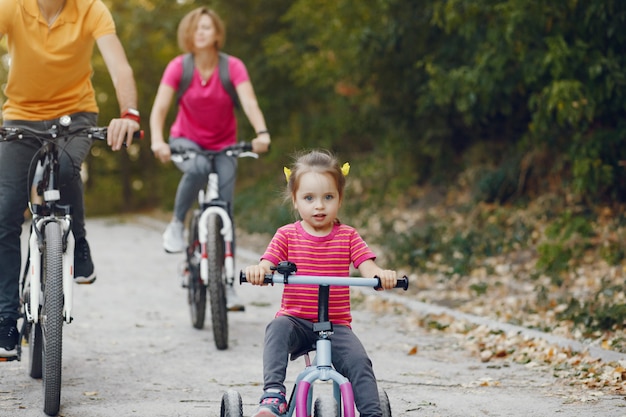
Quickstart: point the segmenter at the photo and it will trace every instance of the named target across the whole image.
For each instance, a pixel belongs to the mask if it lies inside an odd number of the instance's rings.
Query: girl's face
[[[298,188],[293,198],[293,204],[302,219],[302,223],[305,230],[313,235],[320,236],[324,236],[331,232],[336,219],[341,203],[338,190],[335,181],[331,175],[314,172],[306,172],[300,176]]]
[[[202,14],[198,21],[197,27],[194,34],[194,44],[195,50],[203,49],[212,47],[216,45],[217,41],[217,34],[211,17],[205,14]]]

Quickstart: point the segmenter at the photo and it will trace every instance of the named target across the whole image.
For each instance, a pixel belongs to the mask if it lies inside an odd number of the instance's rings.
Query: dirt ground
[[[261,392],[262,370],[262,348],[264,329],[277,310],[281,287],[240,286],[237,290],[246,303],[246,312],[229,314],[229,350],[216,350],[209,323],[201,330],[192,329],[184,290],[177,273],[183,255],[167,255],[161,248],[161,235],[166,223],[143,216],[122,218],[88,219],[88,236],[98,272],[98,281],[92,286],[76,286],[74,293],[74,322],[64,327],[63,383],[60,415],[67,417],[150,416],[219,416],[221,394],[229,389],[236,389],[243,398],[245,415],[251,415]],[[408,302],[404,308],[380,310],[376,305],[385,297],[368,290],[354,313],[354,328],[371,356],[380,385],[388,393],[394,417],[430,416],[472,417],[477,416],[591,416],[626,417],[626,399],[620,396],[570,385],[556,378],[548,367],[522,365],[505,361],[484,363],[469,353],[456,335],[431,332],[419,326],[411,311],[424,307]],[[27,376],[27,350],[22,362],[0,363],[0,416],[42,416],[42,383]],[[257,260],[257,253],[240,244],[236,268],[240,268]],[[303,364],[298,361],[290,364],[287,383],[291,384]]]

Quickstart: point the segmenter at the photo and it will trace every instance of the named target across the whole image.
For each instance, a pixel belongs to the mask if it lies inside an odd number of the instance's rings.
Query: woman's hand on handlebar
[[[274,265],[269,262],[270,261],[262,260],[258,265],[254,265],[246,267],[244,271],[245,273],[246,281],[254,285],[268,285],[264,283],[265,274],[268,274],[272,272],[270,268]]]
[[[171,160],[171,149],[168,144],[164,142],[158,143],[152,143],[151,148],[155,157],[159,159],[163,164]]]
[[[107,144],[115,151],[122,149],[123,145],[130,146],[132,143],[134,132],[139,131],[140,127],[139,123],[131,119],[125,118],[117,118],[111,120],[107,129]]]
[[[271,140],[269,134],[264,133],[258,136],[251,141],[252,147],[252,152],[259,154],[260,153],[264,153],[269,151]]]

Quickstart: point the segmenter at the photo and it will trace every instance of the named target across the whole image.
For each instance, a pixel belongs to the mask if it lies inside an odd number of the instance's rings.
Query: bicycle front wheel
[[[208,289],[211,306],[211,311],[214,339],[217,349],[222,350],[228,348],[228,334],[227,311],[225,288],[224,250],[224,241],[221,234],[222,224],[221,216],[212,213],[208,218],[208,236],[207,240],[208,264]]]
[[[200,276],[200,268],[201,250],[198,237],[198,227],[199,211],[195,211],[190,224],[189,233],[189,242],[187,252],[187,267],[188,271],[186,284],[188,293],[188,303],[190,307],[191,320],[194,328],[201,330],[204,326],[206,310],[206,296],[207,290]]]
[[[62,258],[63,254],[62,243],[62,233],[60,225],[55,222],[50,222],[45,225],[44,231],[45,241],[43,259],[43,280],[42,284],[43,292],[43,302],[41,318],[41,324],[43,340],[43,378],[44,400],[44,412],[48,415],[53,416],[57,415],[60,405],[61,383],[62,347],[63,303],[63,277]]]
[[[243,412],[242,399],[240,395],[237,391],[233,390],[228,390],[223,394],[221,402],[220,413],[220,417],[243,417]]]

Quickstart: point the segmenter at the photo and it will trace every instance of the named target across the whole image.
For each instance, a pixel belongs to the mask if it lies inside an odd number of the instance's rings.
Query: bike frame
[[[311,408],[313,393],[312,386],[315,381],[333,381],[333,394],[337,407],[337,416],[341,415],[340,408],[343,404],[343,417],[355,417],[355,408],[354,395],[351,383],[347,378],[334,369],[332,365],[331,343],[330,336],[333,332],[332,325],[328,317],[328,299],[330,286],[355,286],[372,287],[376,289],[382,288],[380,278],[335,277],[295,275],[296,265],[289,262],[281,262],[275,269],[279,274],[267,274],[264,279],[265,284],[311,284],[319,286],[318,309],[318,322],[313,324],[313,329],[318,335],[315,349],[311,349],[302,353],[305,357],[306,367],[296,377],[295,385],[288,403],[288,410],[285,416],[292,417],[295,410],[296,417],[308,417],[312,415]],[[405,275],[402,279],[398,279],[396,287],[408,290],[408,279]],[[311,351],[316,351],[313,362],[308,358]],[[240,273],[240,283],[246,282],[244,274]]]
[[[60,189],[60,175],[59,146],[55,139],[82,136],[93,139],[106,140],[107,128],[98,127],[70,130],[71,116],[63,116],[46,132],[14,127],[0,127],[0,139],[7,141],[24,139],[25,135],[41,142],[41,147],[32,160],[37,162],[33,178],[28,177],[30,199],[28,204],[32,215],[31,229],[28,244],[29,251],[27,266],[22,275],[20,292],[24,320],[17,349],[17,360],[21,360],[21,341],[28,329],[29,349],[31,356],[29,375],[34,378],[43,378],[44,394],[44,412],[48,415],[57,415],[60,406],[62,363],[62,324],[72,322],[75,238],[72,232],[71,206],[58,204],[61,198]],[[141,138],[143,132],[136,132],[134,137]]]

